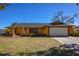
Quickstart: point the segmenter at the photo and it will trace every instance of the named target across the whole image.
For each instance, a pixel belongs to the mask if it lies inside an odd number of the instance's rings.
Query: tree
[[[77,17],[77,14],[75,14],[72,16],[63,16],[64,12],[62,11],[58,11],[60,12],[57,12],[52,20],[52,23],[50,24],[54,23],[58,24],[56,23],[61,24],[74,24],[74,18]]]
[[[9,4],[7,3],[0,3],[0,10],[2,10],[6,8]]]
[[[79,3],[76,3],[76,7],[77,5],[78,7]]]

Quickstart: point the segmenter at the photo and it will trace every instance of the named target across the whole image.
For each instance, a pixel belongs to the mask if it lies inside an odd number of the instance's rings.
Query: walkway
[[[79,44],[79,37],[54,37],[52,38],[58,41],[63,44]]]

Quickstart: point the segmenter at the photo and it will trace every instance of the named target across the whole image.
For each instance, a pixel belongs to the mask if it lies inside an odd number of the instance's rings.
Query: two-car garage
[[[49,36],[68,36],[68,27],[49,27]]]

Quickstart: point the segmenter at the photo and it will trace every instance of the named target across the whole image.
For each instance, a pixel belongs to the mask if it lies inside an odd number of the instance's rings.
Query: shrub
[[[74,33],[74,36],[79,36],[79,32],[75,32],[77,33]]]

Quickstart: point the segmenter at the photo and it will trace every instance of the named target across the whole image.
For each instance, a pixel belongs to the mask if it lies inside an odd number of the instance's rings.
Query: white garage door
[[[65,28],[49,28],[49,36],[68,36],[68,28],[67,27]]]

